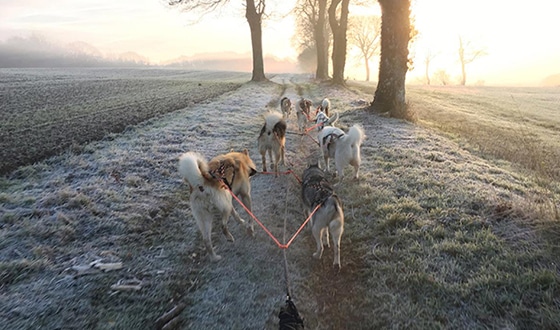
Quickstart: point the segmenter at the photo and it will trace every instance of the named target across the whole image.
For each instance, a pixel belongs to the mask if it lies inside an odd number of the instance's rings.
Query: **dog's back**
[[[313,256],[320,259],[323,251],[323,237],[326,233],[328,244],[328,231],[332,236],[334,255],[333,265],[340,267],[340,242],[344,227],[344,215],[341,201],[334,191],[333,187],[327,180],[324,171],[320,169],[317,165],[310,165],[304,172],[302,178],[302,199],[308,213],[312,212],[319,204],[320,206],[312,216],[312,232],[317,244],[317,250]]]
[[[334,196],[334,191],[331,185],[326,179],[325,172],[316,165],[312,165],[305,169],[302,178],[302,198],[304,205],[310,209],[314,209],[319,204],[320,204],[333,194]]]

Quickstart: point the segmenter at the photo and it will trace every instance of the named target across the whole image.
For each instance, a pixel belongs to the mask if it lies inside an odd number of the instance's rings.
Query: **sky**
[[[249,30],[241,0],[233,0],[221,11],[201,18],[167,7],[164,0],[0,0],[0,43],[14,36],[26,36],[34,32],[61,44],[77,41],[90,43],[105,54],[133,51],[147,57],[155,64],[182,56],[218,52],[251,53],[251,44]],[[458,37],[471,42],[472,48],[483,49],[486,54],[467,66],[467,83],[490,85],[536,85],[548,75],[560,73],[560,42],[556,34],[560,29],[560,0],[534,0],[530,2],[518,0],[413,0],[413,11],[419,35],[410,50],[414,58],[414,69],[409,74],[408,81],[423,77],[425,53],[436,54],[430,65],[430,72],[445,71],[452,80],[457,80],[460,72],[457,59]],[[268,10],[276,12],[263,22],[263,53],[282,58],[294,58],[298,55],[291,41],[295,23],[288,14],[295,0],[269,1]],[[363,80],[363,71],[359,64],[349,63],[346,70],[349,77]],[[354,10],[360,13],[380,13],[377,2],[372,1],[372,10]],[[378,59],[373,59],[375,70]]]

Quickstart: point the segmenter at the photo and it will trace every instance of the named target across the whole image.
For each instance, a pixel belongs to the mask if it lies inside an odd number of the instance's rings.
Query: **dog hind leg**
[[[267,171],[266,160],[266,149],[263,153],[262,151],[261,154],[263,170],[265,172]]]
[[[282,157],[281,154],[281,150],[276,150],[274,153],[274,166],[275,176],[278,176],[278,171],[279,173],[278,166],[280,162]]]
[[[325,228],[320,228],[319,224],[314,224],[312,228],[312,232],[317,244],[317,250],[313,255],[314,258],[320,259],[322,255],[323,251],[323,244],[322,240],[323,236],[323,229]]]
[[[213,218],[211,214],[205,214],[201,211],[196,217],[196,221],[202,235],[203,240],[208,254],[211,261],[219,261],[222,257],[216,254],[212,244],[212,240],[211,235]]]
[[[222,231],[224,235],[228,241],[233,242],[234,240],[234,238],[232,234],[230,232],[227,223],[231,212],[227,211],[222,213]]]
[[[334,255],[333,266],[338,267],[339,269],[341,268],[340,257],[340,244],[343,231],[343,227],[340,221],[334,220],[329,225],[331,233],[333,244],[333,249]]]
[[[248,210],[252,212],[252,202],[251,198],[249,194],[242,193],[241,195],[240,193],[240,198],[243,203]],[[249,220],[245,221],[245,225],[249,234],[252,236],[254,235],[254,221],[253,221],[251,216],[249,214]]]

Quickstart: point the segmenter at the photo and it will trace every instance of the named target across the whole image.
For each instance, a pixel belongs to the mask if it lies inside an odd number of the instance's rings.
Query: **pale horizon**
[[[25,37],[34,33],[60,44],[82,41],[92,45],[104,54],[135,52],[146,57],[155,65],[183,56],[193,56],[197,54],[230,52],[240,54],[251,53],[250,33],[241,4],[231,3],[220,12],[204,16],[197,24],[193,17],[167,6],[161,0],[84,0],[79,2],[68,0],[55,0],[48,2],[37,0],[2,0],[0,7],[0,43],[14,37]],[[409,49],[414,57],[414,69],[408,73],[407,82],[412,83],[423,78],[425,54],[429,51],[436,54],[430,66],[430,73],[444,69],[454,83],[460,73],[456,52],[459,34],[488,53],[467,66],[467,85],[520,85],[537,86],[548,76],[560,73],[560,44],[556,40],[555,32],[560,30],[560,24],[556,18],[560,10],[560,5],[553,1],[537,0],[530,4],[500,0],[487,1],[479,0],[413,0],[414,24],[420,33]],[[288,14],[295,1],[291,0],[266,6],[277,13],[263,22],[263,55],[295,61],[298,54],[291,41],[294,30],[294,20]],[[346,71],[347,77],[364,80],[364,66],[349,56]],[[379,6],[375,3],[370,10],[350,11],[350,15],[379,12]],[[372,81],[377,80],[378,56],[372,60]]]

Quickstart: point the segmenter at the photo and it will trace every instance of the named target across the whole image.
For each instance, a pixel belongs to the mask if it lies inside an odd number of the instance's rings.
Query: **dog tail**
[[[355,145],[360,146],[362,143],[366,136],[364,131],[361,125],[357,124],[354,124],[349,130],[347,134],[348,135],[352,145]]]
[[[181,176],[193,187],[199,187],[204,185],[204,180],[208,175],[209,169],[208,164],[206,160],[201,154],[194,152],[188,152],[181,155],[179,161],[179,165],[178,169]]]
[[[269,112],[265,114],[265,125],[268,129],[272,129],[277,123],[283,120],[283,116],[281,113],[274,111],[269,111]]]
[[[332,127],[334,123],[338,121],[339,117],[339,115],[338,111],[335,111],[332,117],[330,117],[327,123],[325,124],[327,125],[331,125]]]

